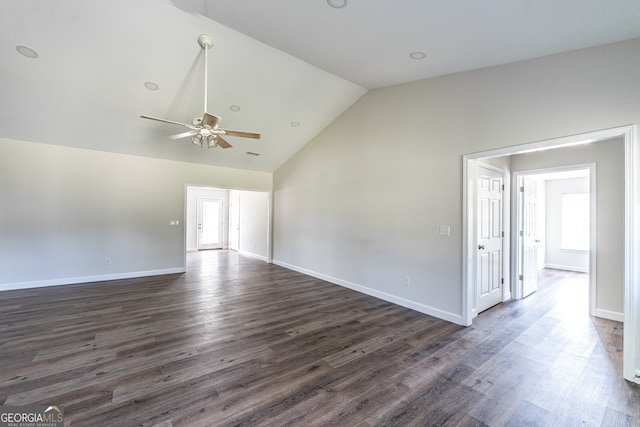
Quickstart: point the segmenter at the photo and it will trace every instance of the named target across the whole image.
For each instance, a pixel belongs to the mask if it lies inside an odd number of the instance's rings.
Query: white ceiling
[[[348,0],[344,8],[331,8],[325,0],[112,0],[105,2],[81,0],[3,0],[0,4],[0,137],[263,171],[273,171],[370,89],[640,37],[640,0],[400,0]],[[221,127],[261,132],[261,141],[229,137],[234,149],[200,149],[186,140],[170,141],[163,137],[187,130],[177,126],[140,119],[142,113],[187,123],[203,114],[203,52],[196,40],[203,32],[214,37],[214,47],[209,51],[208,111],[222,116]],[[37,50],[38,59],[25,58],[15,50],[21,44]],[[151,80],[160,86],[158,91],[146,90],[144,83]],[[411,52],[425,52],[424,60],[410,59]],[[239,112],[230,111],[231,104],[242,107]],[[246,155],[247,151],[260,153],[259,157]]]

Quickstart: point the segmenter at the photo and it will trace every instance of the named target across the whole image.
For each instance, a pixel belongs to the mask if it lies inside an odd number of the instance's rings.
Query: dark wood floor
[[[189,254],[187,274],[0,293],[0,405],[57,404],[65,407],[66,426],[329,426],[427,426],[432,425],[479,426],[640,426],[640,388],[622,380],[622,324],[588,316],[586,275],[546,270],[539,292],[521,301],[502,304],[478,316],[472,327],[464,328],[272,265],[222,250]]]

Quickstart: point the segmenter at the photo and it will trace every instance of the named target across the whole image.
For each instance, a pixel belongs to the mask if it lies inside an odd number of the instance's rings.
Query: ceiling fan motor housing
[[[212,37],[206,34],[203,34],[199,36],[198,41],[199,45],[204,49],[208,49],[212,47],[213,45],[213,41]]]

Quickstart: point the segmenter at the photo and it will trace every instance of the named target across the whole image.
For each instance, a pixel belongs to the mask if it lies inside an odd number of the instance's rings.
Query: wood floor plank
[[[585,274],[544,270],[538,292],[523,300],[503,303],[479,315],[472,326],[465,328],[289,270],[228,251],[207,251],[187,254],[187,273],[97,283],[0,292],[0,405],[57,404],[65,407],[66,426],[342,426],[405,426],[640,425],[640,389],[622,379],[622,324],[589,316],[587,305],[576,307],[577,301],[588,301]],[[576,289],[583,286],[586,295],[575,298]]]
[[[556,415],[527,401],[523,401],[516,411],[505,425],[508,427],[520,427],[524,426],[537,427],[545,427],[559,424],[556,423]]]

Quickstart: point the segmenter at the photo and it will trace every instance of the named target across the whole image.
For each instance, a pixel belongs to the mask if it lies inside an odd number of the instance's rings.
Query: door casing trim
[[[625,290],[624,313],[624,324],[623,377],[640,384],[640,346],[637,337],[639,331],[638,324],[640,317],[640,185],[635,183],[640,182],[640,149],[637,145],[637,125],[628,125],[619,127],[490,150],[462,155],[462,181],[463,185],[462,210],[463,219],[462,230],[463,239],[462,246],[462,323],[468,326],[472,324],[473,308],[473,257],[471,253],[473,246],[474,224],[468,219],[473,217],[469,210],[473,208],[473,198],[472,184],[474,160],[489,157],[496,157],[570,146],[622,137],[624,142],[625,162],[625,251],[624,262],[625,266],[624,285]]]

